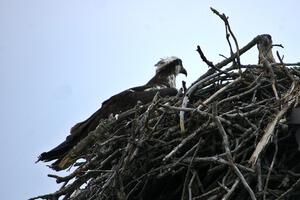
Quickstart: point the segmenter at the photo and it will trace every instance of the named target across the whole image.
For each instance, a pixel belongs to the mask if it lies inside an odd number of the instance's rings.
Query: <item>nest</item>
[[[34,198],[51,199],[97,199],[171,199],[204,199],[300,199],[300,155],[293,131],[287,120],[291,109],[297,106],[300,87],[300,72],[298,67],[288,67],[300,63],[291,64],[283,63],[280,57],[280,63],[270,63],[267,58],[257,65],[240,65],[240,56],[255,45],[260,43],[266,35],[260,35],[255,38],[246,46],[216,65],[206,59],[200,47],[197,49],[203,61],[209,66],[209,70],[180,95],[176,97],[160,98],[157,94],[150,104],[138,106],[121,114],[117,118],[102,120],[97,128],[93,131],[73,149],[71,153],[73,157],[78,158],[74,164],[76,168],[66,176],[48,175],[64,185],[56,192]],[[225,23],[226,30],[230,30],[227,18],[215,11]]]

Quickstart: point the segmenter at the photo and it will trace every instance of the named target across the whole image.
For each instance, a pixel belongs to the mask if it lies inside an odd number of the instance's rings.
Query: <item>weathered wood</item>
[[[117,199],[245,199],[299,199],[300,155],[293,131],[288,118],[291,109],[298,105],[298,101],[300,94],[300,71],[298,67],[287,67],[291,65],[299,65],[299,63],[291,64],[285,64],[281,59],[279,63],[272,61],[264,61],[256,65],[240,65],[240,57],[256,44],[261,42],[266,35],[259,35],[243,48],[234,53],[231,46],[231,57],[215,65],[207,60],[201,49],[200,55],[204,62],[211,67],[207,72],[198,79],[181,95],[169,98],[161,98],[157,95],[151,103],[137,107],[119,115],[118,119],[109,119],[100,121],[98,127],[75,147],[67,157],[67,162],[77,168],[66,176],[50,175],[50,177],[65,184],[56,192],[36,197],[31,199],[106,199],[110,200]],[[217,15],[226,23],[228,23],[226,16],[214,10]],[[229,64],[233,65],[225,69],[220,69]],[[232,30],[227,29],[228,33],[233,36]],[[276,141],[271,139],[276,132]],[[240,69],[244,69],[240,73],[236,71]],[[181,134],[183,128],[186,134]],[[235,45],[238,50],[238,45],[236,41]]]

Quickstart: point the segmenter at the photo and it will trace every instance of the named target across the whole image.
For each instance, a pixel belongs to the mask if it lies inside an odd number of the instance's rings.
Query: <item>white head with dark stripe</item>
[[[176,76],[181,73],[186,75],[187,77],[187,72],[184,68],[182,64],[182,60],[177,57],[173,56],[171,57],[162,58],[156,65],[155,63],[156,71],[156,76],[161,77],[165,77],[167,80],[170,88],[171,87],[176,87]]]

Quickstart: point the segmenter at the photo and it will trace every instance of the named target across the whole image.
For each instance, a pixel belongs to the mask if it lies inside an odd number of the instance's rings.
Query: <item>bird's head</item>
[[[182,64],[182,60],[174,56],[170,57],[162,58],[156,65],[155,63],[156,70],[156,74],[173,75],[177,76],[177,75],[181,73],[187,76],[187,72],[183,66]]]

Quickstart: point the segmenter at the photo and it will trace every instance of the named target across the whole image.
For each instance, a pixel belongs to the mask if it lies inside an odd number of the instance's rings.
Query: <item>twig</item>
[[[259,41],[261,36],[257,36],[251,41],[241,49],[239,49],[239,51],[233,54],[233,55],[228,58],[224,60],[219,63],[215,64],[215,67],[220,69],[233,61],[234,61],[235,58],[237,58],[237,56],[240,56],[256,45],[258,41]],[[192,86],[197,83],[201,80],[213,74],[215,70],[211,70],[211,69],[209,70],[198,78],[192,85]]]
[[[232,194],[237,187],[240,182],[240,179],[237,178],[231,188],[226,194],[226,195],[223,196],[222,200],[226,200],[229,199]]]
[[[234,163],[229,146],[229,142],[228,137],[225,130],[220,121],[220,120],[217,115],[216,105],[214,105],[213,109],[214,119],[218,127],[220,134],[222,135],[224,148],[226,153],[227,158],[232,168],[240,179],[244,186],[248,192],[252,200],[257,200],[253,191],[250,187],[242,174],[239,170]]]
[[[275,150],[271,164],[268,171],[267,177],[265,183],[263,195],[263,199],[265,200],[266,198],[267,191],[270,177],[272,171],[275,163],[276,158],[278,151],[277,135],[278,134],[275,134],[274,139]]]
[[[264,59],[263,61],[263,65],[270,73],[272,85],[272,89],[274,93],[276,99],[279,100],[278,91],[277,93],[276,85],[276,81],[274,72],[271,65],[267,59]]]
[[[216,71],[226,74],[228,76],[230,76],[227,72],[223,71],[220,69],[214,66],[214,65],[211,61],[207,60],[207,59],[204,54],[202,50],[198,44],[197,49],[198,50],[196,50],[199,54],[201,58],[205,63]]]
[[[296,188],[300,183],[300,177],[288,190],[279,196],[276,200],[282,200],[286,199],[285,196],[286,196],[292,191],[296,189]]]
[[[198,152],[200,146],[201,140],[200,138],[197,144],[197,146],[194,152],[190,163],[189,164],[186,174],[184,182],[182,191],[181,200],[184,200],[186,187],[190,171],[191,171],[192,163],[193,165],[193,160]],[[195,179],[193,178],[194,176],[194,174],[193,173],[192,179]],[[189,195],[189,198],[191,198],[191,195]],[[192,183],[192,180],[191,181]]]
[[[236,56],[238,68],[241,64],[240,61],[240,55],[238,42],[232,30],[231,29],[228,19],[228,17],[223,13],[222,15],[215,9],[211,7],[212,12],[219,16],[223,21],[225,25],[226,33],[226,38],[230,47],[231,57],[234,54],[232,48],[229,38],[230,36],[231,35],[234,41],[236,49],[236,52],[237,56]],[[239,68],[239,72],[240,74],[242,73],[240,68]],[[229,34],[228,32],[229,30]]]
[[[228,84],[221,88],[212,95],[207,99],[199,106],[198,106],[197,110],[201,110],[203,107],[204,106],[213,101],[217,96],[221,94],[227,89],[240,81],[241,81],[242,78],[240,77],[236,79]]]
[[[257,182],[258,192],[262,192],[262,186],[263,188],[262,183],[262,175],[261,164],[261,160],[262,159],[258,158],[256,166],[257,176]]]
[[[229,166],[231,165],[229,161],[227,161],[224,159],[218,156],[214,156],[210,157],[195,157],[193,161],[194,162],[198,163],[203,162],[210,162],[224,164]],[[254,175],[255,171],[252,169],[239,164],[236,164],[236,166],[242,170],[244,170],[246,172],[253,173]],[[191,158],[186,158],[182,161],[188,163],[192,162]]]
[[[283,66],[286,66],[286,63],[285,65],[281,57],[280,56],[278,51],[276,51],[277,58],[279,59],[280,63],[281,65],[282,63],[282,68],[283,68],[285,73],[290,79],[290,80],[295,81],[295,80],[292,75],[289,71],[289,69],[288,71],[286,67]]]
[[[283,108],[277,113],[273,119],[268,125],[263,136],[260,141],[257,145],[255,150],[251,156],[251,158],[249,159],[249,163],[252,165],[252,169],[254,167],[258,158],[260,154],[268,143],[274,131],[275,127],[280,119],[282,118],[287,111],[290,106],[289,104],[285,104]]]
[[[188,187],[189,200],[192,200],[193,196],[192,195],[192,185],[196,176],[196,174],[194,171],[192,177],[190,180]]]

